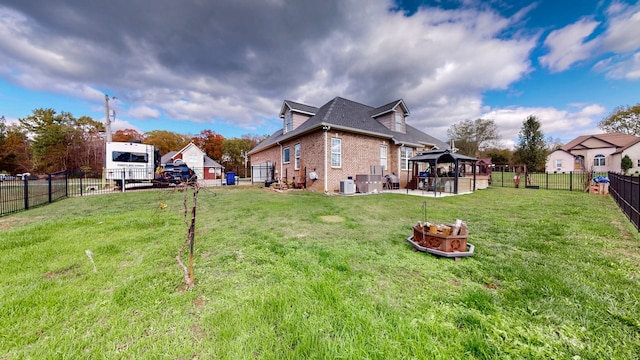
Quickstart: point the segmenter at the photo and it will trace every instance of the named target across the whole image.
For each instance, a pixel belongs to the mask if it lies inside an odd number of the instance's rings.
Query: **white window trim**
[[[383,170],[385,170],[389,167],[387,166],[388,162],[388,149],[387,145],[381,145],[380,148],[380,165],[383,166]]]
[[[282,149],[283,153],[282,154],[283,164],[287,164],[290,163],[290,157],[291,159],[290,152],[290,147],[286,147]],[[285,156],[285,152],[289,151],[289,159],[287,160]]]
[[[402,171],[408,171],[409,169],[409,160],[413,155],[413,148],[409,147],[400,147],[400,161],[401,165],[400,166]],[[405,158],[402,157],[405,153],[404,149],[408,149],[410,151],[410,155],[408,152]]]
[[[398,112],[396,112],[395,115],[394,123],[394,127],[395,131],[400,132],[401,132],[403,127],[403,123],[404,117],[402,113]]]
[[[292,130],[293,130],[293,118],[292,113],[291,111],[287,111],[285,114],[284,125],[284,131],[282,132],[286,133]]]
[[[300,144],[296,144],[295,146],[294,144],[294,168],[295,170],[299,170],[300,168],[300,152],[301,152],[300,148]]]
[[[331,167],[334,168],[341,168],[342,163],[341,158],[341,139],[339,138],[331,138]],[[338,164],[334,166],[334,154],[338,155]],[[334,151],[337,145],[337,147],[338,152]],[[334,141],[336,141],[335,145]]]
[[[596,166],[606,166],[606,157],[602,154],[598,154],[594,156],[593,165]]]

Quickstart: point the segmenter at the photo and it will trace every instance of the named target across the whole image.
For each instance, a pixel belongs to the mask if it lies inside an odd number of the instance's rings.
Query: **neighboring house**
[[[625,155],[629,155],[635,165],[629,172],[640,171],[640,137],[622,133],[607,133],[601,134],[580,136],[566,144],[559,149],[552,152],[547,156],[546,171],[552,173],[592,171],[597,172],[622,172],[621,167],[621,160]]]
[[[340,181],[350,177],[355,180],[357,175],[371,174],[382,169],[383,174],[395,173],[400,179],[402,187],[406,186],[406,181],[409,170],[409,158],[413,157],[419,150],[444,149],[449,148],[447,144],[407,124],[406,120],[410,113],[403,100],[398,100],[379,107],[370,107],[338,96],[319,108],[285,100],[279,115],[283,122],[283,128],[266,139],[249,152],[253,168],[274,168],[273,177],[291,182],[304,182],[307,188],[318,191],[331,192],[339,191]],[[266,180],[254,175],[254,181]]]
[[[177,160],[181,160],[194,170],[199,179],[216,179],[221,178],[224,170],[224,167],[209,157],[199,148],[192,142],[191,142],[179,151],[172,151],[162,156],[161,161],[161,165],[164,166],[165,164],[173,162]]]

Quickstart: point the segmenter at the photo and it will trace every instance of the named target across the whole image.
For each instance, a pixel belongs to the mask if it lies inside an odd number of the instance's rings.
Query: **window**
[[[594,161],[593,165],[596,166],[605,166],[606,164],[605,160],[605,156],[601,154],[599,154],[594,157]]]
[[[409,164],[408,160],[413,156],[413,148],[407,147],[401,147],[401,170],[409,170]]]
[[[380,165],[382,166],[383,170],[386,170],[387,166],[387,146],[385,145],[381,145],[380,148]]]
[[[290,162],[290,149],[291,148],[287,147],[283,149],[283,163],[285,163],[285,164]]]
[[[294,147],[294,152],[295,160],[294,169],[296,170],[300,169],[300,144],[296,144]]]
[[[640,158],[637,162],[637,167],[640,167]]]
[[[292,130],[293,126],[293,122],[292,115],[291,111],[288,111],[285,115],[285,127],[284,131],[285,133]]]
[[[396,112],[395,115],[395,131],[401,132],[402,131],[403,115],[402,113]]]
[[[341,167],[341,139],[336,138],[332,138],[331,141],[331,167]]]
[[[562,168],[562,159],[556,159],[555,162],[555,167],[559,169]]]
[[[148,155],[145,153],[136,153],[126,152],[112,151],[112,160],[116,162],[125,162],[144,163],[148,163]]]

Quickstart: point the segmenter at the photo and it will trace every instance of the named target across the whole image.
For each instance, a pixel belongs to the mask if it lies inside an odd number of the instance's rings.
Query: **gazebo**
[[[476,163],[479,159],[451,152],[448,148],[444,150],[432,150],[419,152],[418,155],[413,157],[408,160],[411,165],[411,171],[407,173],[407,194],[410,189],[414,190],[419,189],[430,191],[434,191],[434,196],[439,192],[447,191],[454,194],[461,192],[470,192],[476,190]]]

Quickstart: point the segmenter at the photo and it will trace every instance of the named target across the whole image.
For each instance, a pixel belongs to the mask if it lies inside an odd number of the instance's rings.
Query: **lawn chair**
[[[427,186],[426,190],[428,191],[441,192],[444,190],[444,183],[440,177],[436,177],[438,178],[435,178],[433,184]]]

